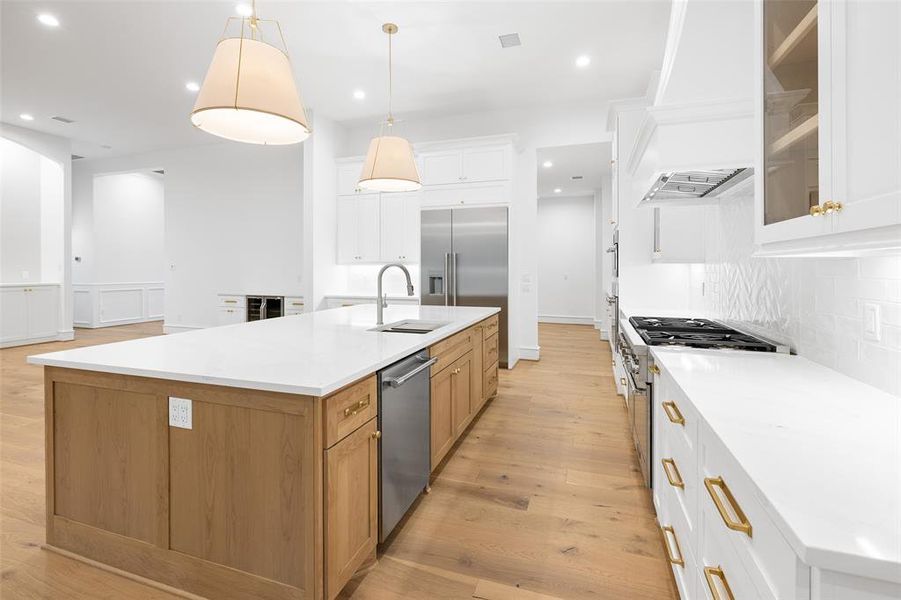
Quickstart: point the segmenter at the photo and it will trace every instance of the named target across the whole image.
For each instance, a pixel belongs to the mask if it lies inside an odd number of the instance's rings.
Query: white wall
[[[76,194],[86,194],[86,182],[97,174],[160,169],[165,170],[165,324],[168,331],[216,325],[217,293],[299,295],[302,289],[304,224],[303,219],[303,146],[268,147],[228,142],[222,142],[126,157],[78,161]]]
[[[47,170],[43,180],[48,186],[62,183],[62,192],[48,188],[38,202],[46,204],[58,202],[62,203],[44,212],[54,222],[43,227],[47,237],[38,248],[38,255],[45,253],[39,260],[37,270],[41,272],[41,279],[60,284],[61,288],[59,307],[59,339],[72,339],[71,254],[71,237],[70,230],[72,190],[71,185],[71,143],[67,139],[0,122],[0,138],[20,145],[41,155],[46,161]],[[2,244],[6,243],[5,231],[0,231]],[[5,249],[0,246],[0,254],[5,254]],[[50,239],[53,235],[62,237]]]
[[[428,119],[406,118],[397,132],[414,143],[513,133],[518,136],[514,161],[513,203],[510,215],[511,256],[510,269],[516,284],[511,288],[509,302],[511,332],[513,336],[510,352],[511,364],[519,358],[537,359],[539,355],[538,336],[538,249],[534,243],[537,224],[537,183],[538,175],[537,154],[538,148],[607,141],[611,139],[606,126],[606,105],[575,105],[541,109],[509,109]],[[371,123],[347,127],[347,132],[340,156],[363,155],[370,139],[378,129]]]
[[[0,238],[2,242],[2,250],[0,258],[0,283],[32,283],[41,281],[41,156],[35,152],[5,139],[0,139],[0,155],[2,166],[0,197]]]
[[[84,203],[80,197],[73,207],[73,246],[77,252],[80,248],[75,245],[75,239],[87,242],[91,245],[82,252],[78,272],[73,275],[74,283],[162,282],[165,276],[164,227],[164,181],[161,175],[150,173],[124,173],[94,176],[93,181],[93,203]],[[88,208],[90,220],[81,217],[80,212]],[[88,224],[90,228],[88,232],[76,231]]]
[[[753,191],[741,196],[722,199],[719,204],[707,208],[708,234],[706,267],[700,275],[706,291],[699,305],[715,317],[791,346],[800,355],[893,394],[901,396],[901,256],[848,258],[753,258]],[[866,339],[863,334],[864,303],[879,306],[882,323],[881,341]]]
[[[540,322],[564,322],[594,325],[597,293],[596,286],[596,229],[595,198],[591,196],[541,198],[538,202],[537,229],[536,244],[540,249],[538,264],[538,317]]]

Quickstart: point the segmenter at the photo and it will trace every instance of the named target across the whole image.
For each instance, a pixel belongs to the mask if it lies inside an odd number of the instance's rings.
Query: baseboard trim
[[[171,334],[195,330],[205,328],[200,326],[180,325],[165,324],[164,322],[163,330],[165,334]]]
[[[29,345],[39,344],[60,341],[70,341],[74,339],[74,331],[62,331],[54,335],[36,338],[31,338],[1,342],[0,343],[0,349]]]
[[[550,315],[539,315],[537,320],[541,323],[564,324],[593,325],[595,321],[594,317],[584,316],[551,315]]]
[[[103,321],[96,324],[86,323],[76,323],[76,326],[83,329],[96,329],[148,322],[163,321],[163,316],[152,316],[146,318],[142,317],[134,318],[119,319],[107,321]]]
[[[538,361],[540,358],[540,346],[531,347],[527,347],[519,346],[519,359],[525,360]]]

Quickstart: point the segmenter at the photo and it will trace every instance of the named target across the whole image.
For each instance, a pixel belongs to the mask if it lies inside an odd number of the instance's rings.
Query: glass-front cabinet
[[[757,0],[756,7],[756,73],[759,94],[755,114],[757,136],[755,235],[761,254],[828,253],[894,249],[901,250],[901,0]]]
[[[764,221],[766,225],[809,215],[811,210],[820,210],[818,131],[819,126],[818,95],[817,2],[801,0],[775,0],[764,2],[764,82],[765,103],[764,134],[765,188]]]

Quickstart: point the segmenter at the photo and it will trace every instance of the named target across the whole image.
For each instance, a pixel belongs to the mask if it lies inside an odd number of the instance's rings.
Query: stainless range
[[[648,486],[653,487],[651,473],[653,374],[653,360],[648,346],[667,345],[713,349],[773,352],[788,352],[789,349],[737,330],[712,320],[695,318],[649,317],[634,316],[620,322],[618,349],[628,376],[626,401],[629,412],[631,428],[643,475]]]

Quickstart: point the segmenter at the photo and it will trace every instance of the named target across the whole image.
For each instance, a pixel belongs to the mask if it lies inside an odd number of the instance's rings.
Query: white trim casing
[[[529,347],[523,346],[519,346],[519,359],[525,360],[536,361],[540,360],[540,346]]]

